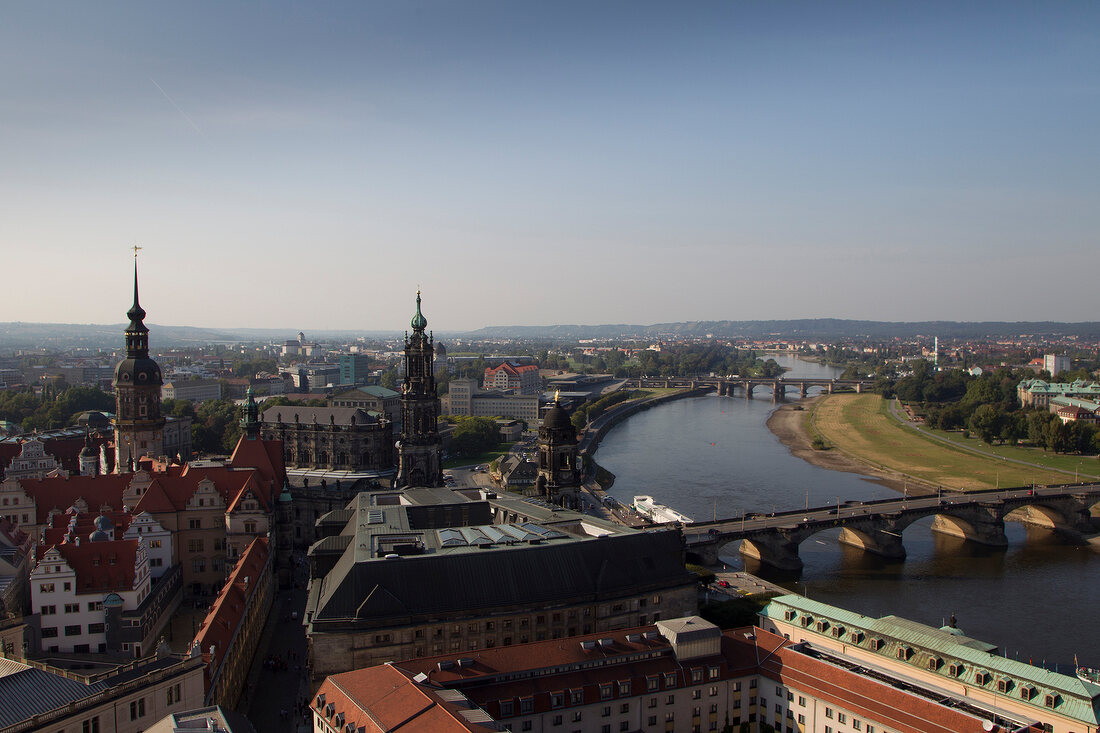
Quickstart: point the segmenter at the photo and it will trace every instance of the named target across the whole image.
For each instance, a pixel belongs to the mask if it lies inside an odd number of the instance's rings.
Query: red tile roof
[[[485,371],[485,376],[490,377],[501,371],[505,372],[512,375],[517,375],[533,371],[537,372],[539,368],[535,365],[515,365],[505,362],[495,368],[491,367],[487,367]]]
[[[492,731],[496,729],[469,722],[463,718],[460,711],[466,707],[456,703],[443,701],[431,691],[413,682],[404,672],[387,664],[331,676],[324,681],[311,701],[311,707],[340,730],[350,722],[370,733],[449,733],[453,731],[470,732]],[[343,713],[343,726],[336,726],[333,718]]]
[[[53,526],[44,528],[42,534],[42,543],[49,546],[63,543],[69,531],[68,527],[70,518],[74,515],[60,515],[55,517]],[[96,529],[95,520],[102,513],[90,511],[76,515],[77,522],[72,534],[85,542]],[[104,512],[113,526],[113,535],[114,539],[121,539],[132,519],[132,515],[128,512],[116,511]]]
[[[122,495],[134,475],[130,474],[113,474],[100,476],[71,476],[67,478],[20,479],[19,483],[26,494],[36,501],[36,524],[42,525],[46,524],[49,512],[54,509],[64,512],[75,503],[77,499],[84,499],[90,512],[98,512],[103,506],[115,510],[121,510],[123,503]]]
[[[138,545],[138,539],[94,542],[82,541],[79,545],[72,543],[59,544],[54,546],[76,574],[76,590],[77,594],[106,591],[119,592],[133,590],[135,578],[135,567]],[[39,560],[51,546],[39,545],[37,555]]]
[[[231,642],[244,616],[250,599],[259,585],[258,581],[264,572],[269,556],[268,539],[256,538],[248,546],[237,562],[202,623],[191,645],[198,645],[207,664],[205,675],[208,690],[212,675],[220,666],[230,647]],[[214,656],[210,655],[210,646],[214,646]]]

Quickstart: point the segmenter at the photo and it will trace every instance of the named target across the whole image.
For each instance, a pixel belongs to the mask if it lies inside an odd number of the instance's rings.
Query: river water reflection
[[[1076,653],[1082,663],[1100,667],[1100,637],[1092,625],[1100,600],[1100,554],[1088,546],[1069,545],[1044,532],[1029,531],[1017,523],[1007,523],[1008,550],[995,551],[929,532],[931,518],[913,524],[903,533],[907,559],[890,563],[837,543],[838,529],[817,534],[799,546],[804,569],[797,578],[754,566],[748,569],[809,597],[872,616],[895,614],[940,627],[954,612],[966,634],[997,644],[1022,661],[1060,663],[1067,672]],[[780,511],[856,499],[884,498],[897,493],[854,474],[824,470],[792,456],[764,425],[775,406],[768,391],[759,388],[755,398],[706,396],[676,401],[631,417],[604,437],[596,460],[618,477],[610,493],[625,504],[636,494],[647,494],[699,520],[739,516],[744,511]],[[837,374],[834,369],[780,357],[789,377],[828,377]],[[729,566],[741,568],[741,560],[732,544],[726,550]]]

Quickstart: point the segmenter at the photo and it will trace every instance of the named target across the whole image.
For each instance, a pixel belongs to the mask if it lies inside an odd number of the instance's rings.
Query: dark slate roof
[[[280,421],[284,424],[293,424],[297,422],[301,424],[311,425],[315,423],[319,425],[333,424],[343,426],[351,426],[353,417],[356,425],[370,425],[378,422],[377,413],[371,414],[359,408],[329,407],[315,407],[280,405],[268,408],[262,413],[261,422],[268,424],[274,424]]]
[[[311,617],[314,624],[340,620],[342,628],[353,619],[361,626],[388,624],[396,616],[407,624],[409,616],[434,616],[460,612],[467,613],[515,605],[532,606],[574,598],[601,600],[647,589],[692,582],[692,577],[682,566],[680,533],[676,530],[661,530],[549,544],[502,547],[470,552],[355,561],[354,546],[349,548],[322,582]]]
[[[4,658],[0,658],[0,706],[0,728],[4,728],[39,714],[64,706],[107,689],[111,686],[106,680],[87,684]]]

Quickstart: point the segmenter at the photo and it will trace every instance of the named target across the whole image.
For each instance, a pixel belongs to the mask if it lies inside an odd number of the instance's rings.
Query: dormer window
[[[1007,693],[1012,689],[1013,685],[1013,681],[1009,679],[1005,678],[999,678],[997,681],[997,686],[998,692],[1003,693]]]

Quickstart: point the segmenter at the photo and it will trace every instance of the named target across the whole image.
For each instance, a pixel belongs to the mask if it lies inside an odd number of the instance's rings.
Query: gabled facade
[[[76,538],[75,542],[56,545],[42,550],[37,564],[30,576],[32,608],[40,617],[41,644],[44,651],[85,653],[94,652],[121,652],[141,656],[143,640],[122,642],[122,611],[136,610],[151,592],[151,577],[144,542],[140,540],[93,541]]]
[[[49,475],[67,475],[66,471],[62,468],[56,458],[46,452],[44,444],[39,440],[32,438],[22,442],[20,454],[14,458],[4,471],[5,478],[19,479],[24,478],[42,478]]]

